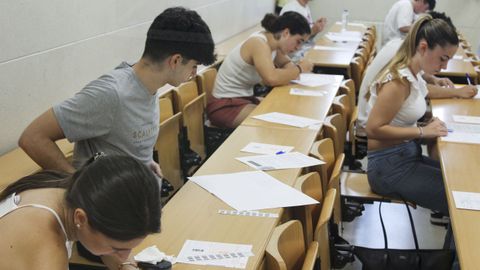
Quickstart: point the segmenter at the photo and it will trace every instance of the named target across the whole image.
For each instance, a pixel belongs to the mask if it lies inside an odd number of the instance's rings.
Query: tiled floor
[[[378,203],[373,204],[365,204],[365,210],[361,216],[348,223],[343,223],[343,230],[342,237],[354,245],[375,248],[384,248],[384,242],[378,211]],[[410,249],[415,248],[407,211],[405,205],[392,203],[382,203],[382,213],[388,237],[388,244],[390,248]],[[435,249],[443,247],[444,240],[446,233],[445,227],[430,225],[430,210],[418,206],[415,210],[411,208],[420,248],[423,249]],[[346,270],[361,270],[361,263],[356,259],[355,263],[349,264],[342,269]],[[360,161],[364,169],[367,168],[366,158]]]
[[[342,236],[352,244],[359,246],[378,248],[384,248],[383,236],[378,213],[378,202],[372,205],[367,204],[362,216],[356,218],[353,222],[347,223],[343,223],[344,230]],[[403,248],[407,249],[414,248],[414,244],[408,217],[408,214],[404,205],[389,203],[382,203],[382,212],[387,232],[389,248]],[[412,213],[417,233],[420,248],[424,249],[431,248],[442,248],[446,231],[445,227],[431,225],[429,220],[430,216],[430,210],[419,207],[413,209]],[[361,270],[361,263],[357,260],[353,263],[348,265],[342,269],[349,270]]]

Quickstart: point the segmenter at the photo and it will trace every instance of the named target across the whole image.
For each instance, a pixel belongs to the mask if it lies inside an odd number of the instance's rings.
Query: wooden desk
[[[361,42],[348,42],[344,43],[334,42],[324,36],[322,36],[316,41],[316,45],[321,46],[325,46],[345,49],[341,51],[324,50],[320,49],[320,50],[312,48],[305,55],[305,59],[307,59],[314,64],[315,67],[330,69],[339,69],[344,70],[344,74],[351,78],[351,72],[350,63],[360,43]],[[366,27],[359,26],[353,25],[347,25],[347,31],[357,31],[362,33],[362,36],[366,32]],[[342,31],[340,24],[334,24],[329,28],[328,32],[335,32],[337,33]]]
[[[459,47],[456,54],[457,56],[461,56],[463,59],[451,59],[448,63],[447,68],[440,71],[438,75],[452,78],[458,78],[463,79],[463,83],[466,83],[466,74],[468,74],[472,80],[472,83],[477,84],[478,80],[477,77],[477,73],[474,68],[474,67],[470,61],[465,61],[463,60],[469,58],[466,54],[462,47]]]
[[[456,208],[452,195],[452,191],[480,192],[480,180],[478,162],[480,155],[480,145],[443,142],[439,139],[438,148],[440,153],[441,163],[451,219],[457,251],[462,269],[476,269],[480,263],[479,249],[480,237],[478,231],[480,227],[480,211],[462,210]],[[464,99],[443,99],[439,100],[431,100],[434,115],[445,121],[453,121],[452,116],[454,114],[480,116],[480,100]]]
[[[40,166],[33,161],[21,148],[17,148],[1,156],[0,157],[0,191],[4,189],[7,185],[23,177],[31,174],[36,172],[40,170]],[[66,157],[71,156],[73,152],[73,144],[69,142],[65,139],[57,141],[57,144]]]
[[[162,211],[162,230],[160,234],[150,236],[133,251],[134,255],[149,246],[154,245],[167,254],[178,255],[184,243],[188,239],[252,245],[255,256],[249,258],[247,269],[257,269],[262,262],[266,245],[274,228],[278,224],[278,219],[272,218],[262,218],[221,215],[216,212],[221,209],[232,209],[228,205],[199,186],[191,182],[187,182],[167,204]],[[260,127],[240,126],[235,131],[204,164],[195,175],[217,174],[254,170],[233,158],[252,154],[241,153],[240,149],[250,142],[258,142],[289,145],[294,146],[296,151],[307,153],[316,136],[316,132],[311,130],[293,129],[279,129]],[[302,169],[289,169],[269,172],[275,178],[289,185],[293,184]],[[221,267],[203,266],[184,264],[176,264],[173,269],[221,269]],[[276,208],[267,211],[282,214],[282,209]]]
[[[247,119],[245,119],[242,125],[249,126],[279,127],[290,128],[290,126],[267,122],[252,118],[252,116],[273,112],[277,112],[289,114],[321,120],[325,118],[329,110],[333,100],[336,95],[341,82],[344,77],[340,75],[329,75],[335,78],[335,83],[327,85],[311,88],[298,85],[290,85],[274,88],[266,97],[252,112]],[[304,96],[292,95],[289,93],[291,88],[314,89],[327,90],[327,94],[320,97]]]

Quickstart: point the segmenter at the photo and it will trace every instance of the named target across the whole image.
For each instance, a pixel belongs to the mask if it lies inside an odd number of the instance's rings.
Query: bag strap
[[[385,249],[388,249],[388,243],[386,231],[383,219],[381,210],[382,202],[381,200],[379,203],[379,215],[382,228],[382,230],[384,238]]]
[[[412,233],[414,240],[415,247],[418,252],[419,248],[418,240],[415,227],[410,209],[407,203],[403,198],[404,197],[400,197],[404,203],[407,209],[408,214],[411,227]],[[386,231],[385,227],[381,210],[382,205],[382,201],[380,201],[379,204],[379,215],[382,228],[383,235],[384,237],[385,249],[388,249],[388,243]]]
[[[417,236],[416,231],[413,220],[411,212],[409,207],[406,201],[401,197],[407,209],[409,217],[411,227],[414,240],[416,250],[418,251],[419,249],[418,239]]]

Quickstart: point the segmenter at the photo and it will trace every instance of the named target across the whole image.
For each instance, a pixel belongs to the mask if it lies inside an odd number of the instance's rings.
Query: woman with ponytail
[[[310,32],[310,26],[303,16],[295,12],[287,12],[280,16],[267,14],[262,21],[262,26],[265,30],[253,34],[245,41],[232,50],[222,63],[217,76],[212,95],[208,100],[207,111],[208,117],[213,125],[226,128],[235,128],[243,121],[259,102],[254,96],[253,86],[261,82],[269,86],[277,86],[287,84],[293,79],[297,78],[302,72],[311,72],[313,65],[307,61],[302,61],[296,64],[292,62],[287,55],[299,49],[304,41],[308,39]]]
[[[93,254],[101,256],[109,269],[138,269],[128,262],[129,252],[149,234],[159,232],[161,207],[158,181],[152,171],[139,161],[131,157],[123,156],[97,156],[88,161],[85,165],[72,175],[51,171],[44,171],[21,179],[13,183],[0,193],[0,269],[68,269],[68,262],[73,242],[78,241]]]
[[[425,98],[427,94],[426,82],[422,79],[422,73],[434,74],[446,67],[448,62],[456,52],[459,42],[456,31],[447,23],[440,19],[433,19],[428,14],[417,20],[411,29],[396,55],[378,75],[370,90],[371,96],[369,102],[370,112],[366,127],[368,142],[368,177],[372,190],[380,195],[399,197],[435,211],[448,215],[448,206],[439,162],[422,155],[422,151],[419,143],[419,139],[434,139],[438,137],[447,135],[447,128],[441,120],[435,118],[425,126],[417,126],[417,120],[423,116],[426,111],[426,105]]]

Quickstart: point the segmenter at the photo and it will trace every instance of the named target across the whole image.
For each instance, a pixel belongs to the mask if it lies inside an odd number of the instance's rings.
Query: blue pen
[[[451,133],[455,130],[452,129],[448,129],[446,130]]]
[[[469,86],[470,84],[471,86],[471,81],[470,77],[468,73],[466,73],[466,78]]]
[[[276,152],[276,155],[284,154],[286,152],[284,151],[280,151]]]

